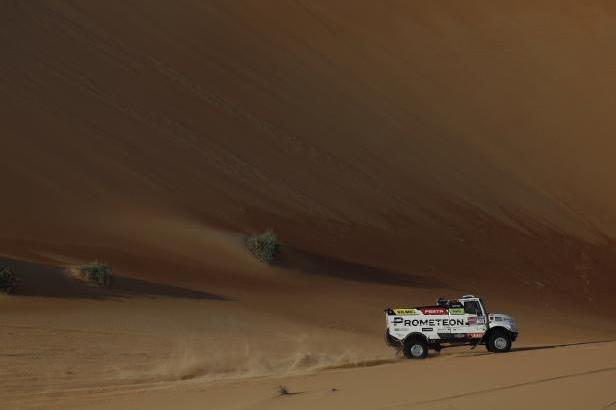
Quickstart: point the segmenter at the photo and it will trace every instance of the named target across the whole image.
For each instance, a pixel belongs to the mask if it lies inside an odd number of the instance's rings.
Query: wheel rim
[[[506,348],[507,344],[507,340],[503,337],[497,337],[494,341],[494,345],[496,349],[500,350],[504,350]]]
[[[416,344],[411,347],[411,352],[412,356],[417,357],[423,356],[424,350],[423,346]]]

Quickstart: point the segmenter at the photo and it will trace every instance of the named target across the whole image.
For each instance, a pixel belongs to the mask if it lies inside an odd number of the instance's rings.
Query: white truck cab
[[[469,345],[476,346],[483,343],[489,351],[500,353],[509,351],[518,334],[517,326],[511,316],[503,314],[488,313],[482,300],[472,295],[466,295],[458,299],[449,300],[438,298],[436,305],[407,308],[389,308],[385,310],[386,324],[385,340],[388,345],[401,350],[407,358],[427,358],[428,349],[439,351],[444,347],[450,346]]]

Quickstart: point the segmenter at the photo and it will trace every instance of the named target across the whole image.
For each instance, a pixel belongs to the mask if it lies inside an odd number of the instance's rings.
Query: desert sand
[[[604,408],[616,406],[616,278],[616,195],[614,173],[616,8],[609,2],[540,1],[523,3],[307,0],[285,1],[40,1],[0,4],[0,195],[0,262],[11,264],[20,277],[16,295],[0,296],[0,408],[205,408],[209,409]],[[491,311],[513,314],[522,330],[512,352],[500,355],[466,347],[446,349],[421,362],[403,359],[383,343],[384,307],[430,304],[438,297],[454,298],[468,293],[481,294]],[[272,228],[282,240],[282,254],[271,267],[257,261],[243,245],[246,235]],[[76,279],[66,272],[94,259],[113,266],[115,285],[105,290]],[[279,386],[285,386],[291,394],[279,395]]]

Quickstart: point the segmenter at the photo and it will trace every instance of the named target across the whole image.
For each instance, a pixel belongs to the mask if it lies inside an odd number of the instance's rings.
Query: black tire
[[[488,351],[496,353],[503,353],[511,351],[512,342],[510,333],[504,329],[495,329],[489,336],[488,341],[486,346]]]
[[[403,347],[403,353],[406,358],[411,359],[423,359],[427,358],[428,354],[428,346],[425,340],[419,337],[414,337],[404,341]]]
[[[489,333],[485,335],[483,340],[485,347],[488,352],[493,352],[491,349],[489,341],[491,334]]]

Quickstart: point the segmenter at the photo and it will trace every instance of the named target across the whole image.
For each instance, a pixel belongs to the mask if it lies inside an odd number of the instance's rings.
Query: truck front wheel
[[[491,352],[497,353],[501,353],[510,352],[512,343],[511,336],[507,330],[501,329],[495,329],[489,336],[487,344],[487,349]]]
[[[425,359],[428,355],[428,346],[425,340],[418,337],[414,337],[409,340],[405,341],[403,347],[403,352],[405,357],[411,359]]]

